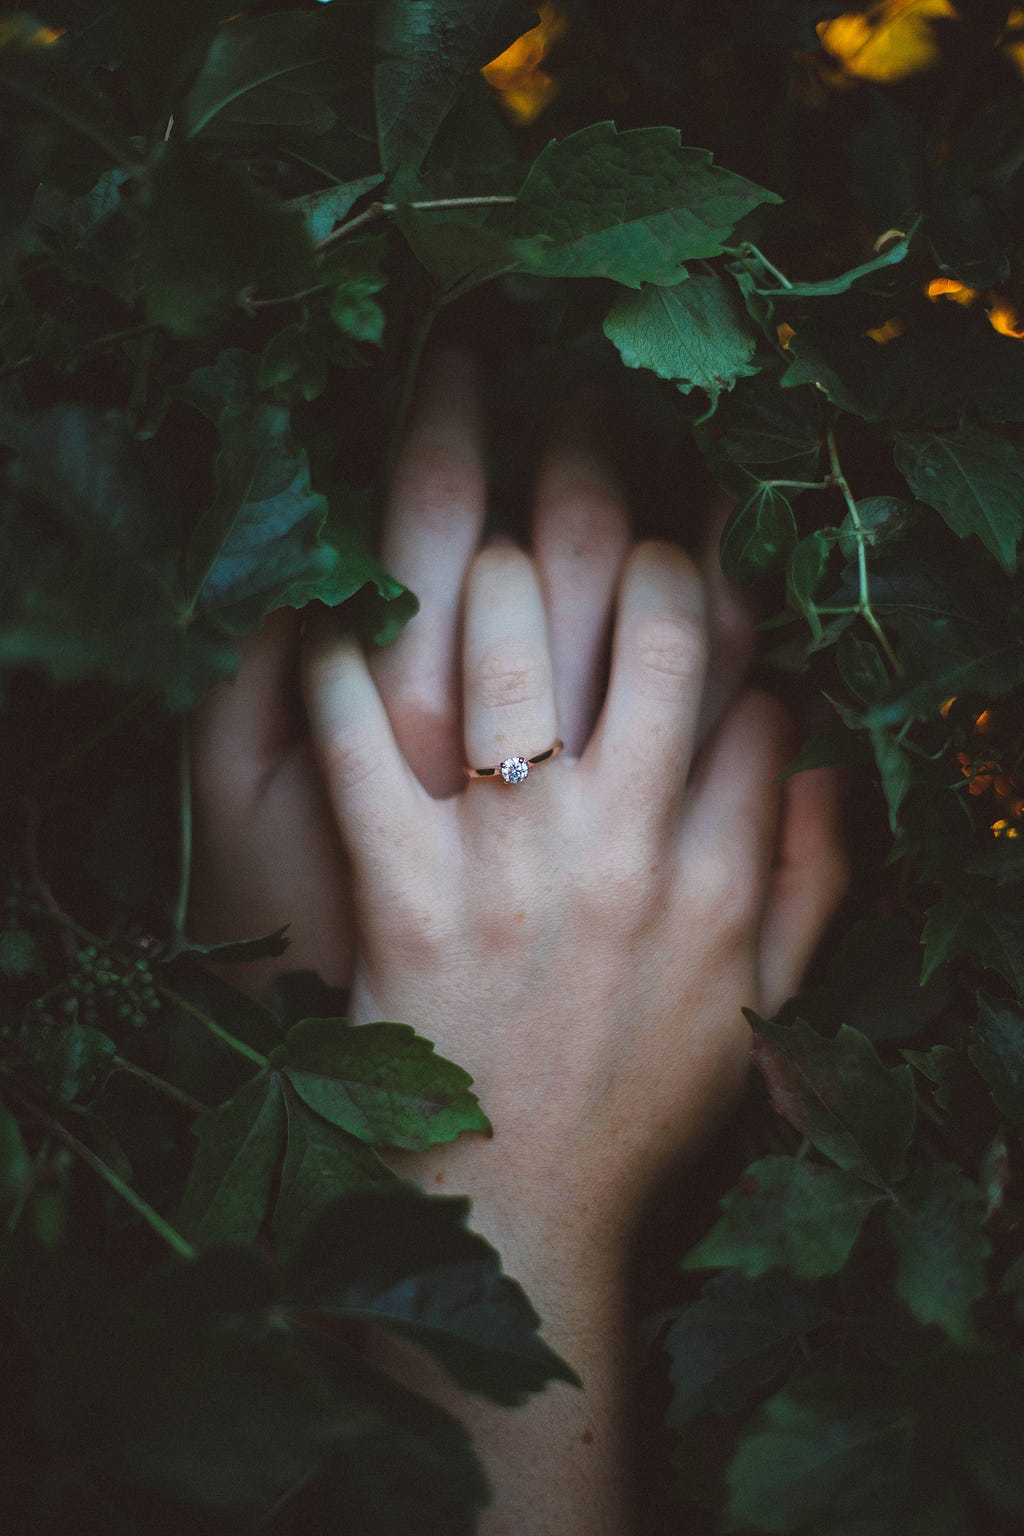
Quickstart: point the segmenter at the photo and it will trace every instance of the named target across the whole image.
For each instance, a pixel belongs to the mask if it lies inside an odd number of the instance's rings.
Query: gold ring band
[[[508,757],[495,767],[475,768],[467,766],[464,771],[469,779],[486,779],[501,778],[506,784],[515,785],[523,783],[529,774],[530,769],[552,760],[563,750],[564,744],[559,738],[549,748],[528,758],[516,755]]]

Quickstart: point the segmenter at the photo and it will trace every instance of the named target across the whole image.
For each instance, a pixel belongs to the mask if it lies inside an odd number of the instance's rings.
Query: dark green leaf
[[[829,1313],[811,1297],[777,1274],[752,1282],[732,1270],[708,1280],[700,1300],[685,1309],[670,1327],[664,1346],[669,1358],[673,1396],[667,1419],[678,1430],[705,1413],[732,1415],[744,1406],[754,1391],[780,1373],[793,1356],[799,1339],[826,1321]]]
[[[21,929],[10,928],[0,930],[0,974],[15,978],[45,974],[46,964],[39,941],[32,933]]]
[[[876,727],[871,733],[872,744],[888,809],[890,828],[895,832],[897,828],[900,809],[911,786],[911,766],[909,756],[891,734]]]
[[[184,133],[246,143],[276,142],[322,134],[337,121],[329,101],[342,84],[345,56],[324,12],[285,11],[256,18],[233,18],[218,29],[199,74],[182,107]]]
[[[681,146],[679,131],[669,128],[642,128],[618,133],[613,123],[596,123],[548,144],[534,162],[520,192],[508,227],[509,235],[534,243],[521,250],[521,269],[547,276],[608,277],[635,289],[643,283],[678,284],[684,261],[718,255],[736,223],[759,204],[779,201],[776,195],[712,164],[710,152]]]
[[[947,894],[928,911],[923,933],[924,950],[922,980],[926,980],[943,961],[962,955],[972,955],[983,965],[1003,975],[1019,993],[1024,993],[1024,913],[1011,906],[1002,898],[978,889],[972,881]]]
[[[109,1069],[116,1051],[114,1043],[103,1031],[76,1022],[40,1021],[27,1023],[23,1032],[23,1051],[45,1092],[62,1103],[68,1103],[87,1096]]]
[[[788,301],[797,298],[824,298],[844,293],[864,278],[884,269],[901,263],[909,253],[911,242],[909,236],[893,241],[878,255],[855,267],[849,269],[836,277],[813,282],[789,282],[784,289],[776,285],[759,288],[755,291],[771,298],[784,298]]]
[[[906,1179],[886,1217],[897,1255],[896,1290],[916,1318],[924,1324],[937,1323],[956,1344],[967,1346],[977,1341],[972,1315],[973,1303],[986,1292],[985,1262],[992,1248],[983,1228],[984,1210],[981,1191],[952,1164],[938,1163],[917,1169]]]
[[[882,1187],[902,1175],[915,1122],[915,1093],[910,1066],[884,1067],[869,1039],[844,1024],[834,1039],[825,1039],[800,1020],[790,1029],[751,1016],[754,1029],[754,1058],[767,1083],[774,1108],[838,1166]]]
[[[825,573],[830,551],[830,542],[823,531],[816,530],[798,542],[790,554],[787,569],[787,590],[793,605],[813,622],[817,622],[813,599],[816,591]]]
[[[0,1104],[0,1202],[7,1202],[17,1199],[21,1193],[29,1176],[29,1160],[16,1117]]]
[[[302,212],[307,221],[312,239],[316,242],[324,240],[345,217],[356,202],[368,192],[379,186],[385,178],[380,172],[344,182],[293,200],[291,206]]]
[[[911,1428],[903,1404],[872,1403],[851,1393],[846,1399],[834,1381],[814,1378],[796,1383],[770,1399],[741,1439],[728,1469],[728,1513],[737,1528],[772,1533],[800,1532],[802,1536],[894,1536],[907,1530],[901,1486]]]
[[[999,1111],[1018,1126],[1024,1126],[1024,1015],[1009,1003],[978,992],[978,1016],[968,1053],[971,1061],[988,1085]]]
[[[284,1094],[287,1119],[287,1144],[274,1211],[273,1228],[277,1251],[286,1259],[305,1236],[330,1199],[354,1189],[393,1181],[396,1177],[374,1152],[357,1139],[339,1132],[337,1127],[310,1111],[291,1088],[287,1087]]]
[[[40,46],[33,41],[41,25],[28,16],[5,20],[5,27],[19,29],[23,46],[12,46],[13,39],[5,38],[0,67],[0,100],[6,98],[22,122],[36,120],[47,129],[58,130],[98,159],[97,170],[105,165],[132,166],[137,159],[130,142],[121,129],[109,103],[100,94],[88,71],[76,68],[67,42],[51,38]]]
[[[744,322],[732,295],[718,276],[697,275],[668,287],[645,284],[638,293],[624,293],[617,298],[604,322],[604,332],[617,348],[626,366],[651,369],[659,378],[672,380],[684,394],[699,386],[716,402],[721,391],[731,389],[738,378],[757,372],[752,364],[756,338]]]
[[[279,956],[285,953],[288,947],[287,925],[271,933],[255,939],[217,943],[200,943],[190,940],[184,941],[178,953],[201,955],[220,964],[232,964]]]
[[[1024,526],[1024,461],[1018,449],[1006,440],[971,425],[950,433],[917,432],[897,434],[895,448],[897,465],[920,500],[935,508],[959,537],[976,534],[1010,574],[1016,568],[1016,548]]]
[[[827,1032],[834,1032],[844,1022],[874,1040],[899,1040],[918,1034],[949,1003],[950,991],[945,975],[934,975],[923,987],[920,982],[920,946],[907,921],[887,916],[862,918],[846,928],[829,962],[822,985],[796,998],[796,1011]]]
[[[278,202],[228,163],[206,158],[192,146],[173,144],[152,171],[141,232],[141,264],[148,320],[180,338],[200,337],[228,319],[246,294],[275,296],[303,289],[316,282],[312,245],[302,214]]]
[[[253,1241],[264,1221],[269,1206],[274,1176],[285,1146],[285,1106],[280,1082],[274,1074],[253,1078],[229,1102],[199,1118],[193,1125],[199,1144],[180,1212],[180,1226],[184,1234],[201,1246]]]
[[[413,1341],[435,1356],[460,1386],[501,1403],[518,1403],[553,1379],[578,1384],[575,1374],[537,1335],[539,1320],[518,1285],[502,1274],[499,1257],[481,1237],[465,1229],[469,1201],[428,1198],[412,1186],[402,1185],[387,1190],[354,1192],[325,1211],[292,1265],[289,1295],[300,1305],[367,1321]]]
[[[730,580],[742,584],[750,581],[780,565],[796,543],[797,529],[791,506],[785,494],[769,484],[762,484],[733,512],[723,532],[720,551],[721,569]]]
[[[378,9],[377,49],[379,57],[374,82],[381,164],[389,173],[402,166],[418,168],[459,95],[480,69],[536,23],[536,14],[517,0],[481,0],[469,8],[457,0],[383,0]]]
[[[452,1140],[463,1130],[490,1130],[490,1125],[470,1087],[472,1080],[462,1069],[435,1054],[433,1045],[404,1024],[376,1023],[353,1028],[340,1019],[310,1019],[292,1028],[281,1064],[296,1092],[316,1113],[369,1144],[417,1149]]]
[[[685,1260],[684,1268],[734,1267],[753,1280],[775,1267],[784,1268],[797,1278],[808,1280],[835,1273],[845,1265],[865,1219],[882,1196],[854,1175],[790,1157],[768,1156],[747,1168],[735,1189],[722,1199],[723,1216]]]

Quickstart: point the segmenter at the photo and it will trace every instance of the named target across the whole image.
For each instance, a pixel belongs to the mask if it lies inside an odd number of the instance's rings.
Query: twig
[[[873,609],[871,602],[866,556],[866,533],[849,485],[842,470],[838,456],[833,425],[829,423],[827,430],[827,442],[833,483],[843,496],[854,530],[857,542],[859,599],[856,610],[864,619],[872,630],[894,673],[900,675],[903,669]]]
[[[136,338],[163,331],[165,327],[158,323],[144,323],[107,334],[73,351],[70,355],[72,359],[83,359]],[[32,354],[0,369],[0,380],[20,374],[37,362],[48,361]]]
[[[318,253],[330,247],[357,229],[388,215],[398,212],[403,207],[418,211],[440,211],[459,208],[509,206],[517,201],[516,195],[479,195],[438,199],[416,200],[405,204],[375,200],[359,213],[340,225],[314,247]]]
[[[116,1054],[113,1059],[114,1066],[123,1071],[138,1078],[168,1098],[176,1102],[193,1114],[207,1114],[208,1107],[171,1083],[133,1062]]]
[[[128,1184],[87,1146],[32,1102],[18,1094],[19,1100],[28,1114],[42,1125],[50,1135],[62,1143],[125,1201],[180,1258],[190,1260],[196,1257],[195,1248]]]

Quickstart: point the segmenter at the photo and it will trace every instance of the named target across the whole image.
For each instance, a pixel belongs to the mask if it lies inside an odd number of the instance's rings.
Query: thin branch
[[[900,675],[903,669],[872,607],[866,557],[867,536],[851,490],[840,465],[833,426],[830,422],[827,429],[827,442],[833,482],[843,496],[854,530],[857,542],[859,598],[857,610],[870,627],[894,673]]]
[[[329,248],[355,230],[405,207],[418,211],[439,211],[462,208],[506,206],[516,203],[516,195],[479,195],[449,198],[418,200],[403,204],[391,202],[374,201],[363,210],[339,226],[315,246],[317,253]]]
[[[116,1054],[112,1060],[115,1067],[137,1078],[175,1102],[192,1114],[207,1114],[208,1107],[171,1083],[133,1062]]]
[[[166,328],[160,323],[145,323],[109,333],[73,351],[70,355],[72,360],[83,359],[114,347],[126,341],[162,331]],[[0,380],[22,373],[37,362],[47,361],[32,354],[0,369]]]
[[[107,1164],[100,1159],[89,1147],[75,1137],[61,1124],[19,1094],[19,1099],[27,1113],[44,1127],[50,1136],[58,1140],[96,1174],[136,1212],[179,1258],[190,1260],[196,1258],[196,1249]]]

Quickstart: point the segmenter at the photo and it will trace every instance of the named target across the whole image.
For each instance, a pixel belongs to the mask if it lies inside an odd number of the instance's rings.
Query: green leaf
[[[103,169],[103,162],[125,168],[134,165],[137,158],[130,142],[118,124],[110,105],[100,94],[88,71],[75,67],[67,40],[51,40],[47,46],[34,46],[34,36],[41,25],[31,17],[5,18],[5,28],[18,28],[24,42],[19,48],[7,37],[0,58],[0,102],[7,101],[21,124],[34,120],[52,132],[56,130],[99,159],[97,169]]]
[[[179,1216],[182,1233],[203,1247],[228,1242],[253,1242],[263,1223],[270,1201],[275,1173],[284,1149],[286,1124],[283,1091],[275,1074],[253,1078],[227,1103],[199,1118],[192,1127],[199,1143]]]
[[[668,288],[645,284],[637,294],[623,293],[616,299],[604,322],[604,334],[614,343],[627,367],[651,369],[660,378],[672,380],[685,395],[697,386],[709,393],[714,404],[722,391],[731,389],[737,379],[757,372],[752,365],[756,339],[743,320],[732,293],[717,276],[696,275]]]
[[[826,571],[831,547],[829,540],[823,530],[816,530],[797,543],[789,555],[786,580],[787,592],[794,607],[805,615],[813,626],[821,627],[814,604],[814,595]]]
[[[17,1119],[10,1111],[0,1105],[0,1203],[16,1200],[25,1186],[29,1176],[30,1168],[29,1158],[21,1134]]]
[[[858,1031],[843,1025],[833,1040],[821,1037],[800,1019],[789,1029],[748,1014],[754,1029],[753,1059],[766,1080],[774,1109],[840,1167],[884,1188],[904,1172],[915,1120],[915,1094],[911,1068],[905,1065],[889,1069],[882,1064],[871,1042]]]
[[[780,565],[797,541],[797,529],[791,505],[785,494],[769,484],[761,484],[733,511],[722,535],[720,554],[722,570],[730,580],[742,584],[749,582]]]
[[[468,7],[459,0],[385,0],[378,6],[377,53],[374,87],[381,165],[388,173],[403,165],[416,169],[428,153],[444,121],[464,89],[474,80],[483,66],[536,24],[536,13],[518,0],[480,0]]]
[[[351,1193],[325,1211],[292,1265],[288,1294],[299,1305],[373,1324],[415,1342],[432,1354],[460,1386],[504,1404],[520,1403],[554,1379],[579,1384],[574,1372],[538,1337],[538,1318],[518,1285],[502,1274],[499,1257],[483,1238],[465,1229],[469,1201],[429,1198],[412,1186],[400,1185],[386,1190]]]
[[[814,1378],[798,1381],[769,1400],[742,1437],[727,1471],[728,1515],[736,1528],[771,1533],[801,1532],[801,1536],[894,1536],[907,1529],[901,1487],[911,1427],[904,1405],[872,1402],[851,1392],[846,1399],[833,1380]]]
[[[759,204],[781,201],[776,195],[712,164],[710,152],[681,146],[679,130],[665,127],[631,129],[619,134],[611,121],[583,127],[560,141],[551,141],[533,162],[508,223],[508,234],[533,243],[520,249],[522,270],[548,276],[610,278],[634,289],[643,283],[678,284],[684,261],[718,255],[736,223]]]
[[[327,238],[360,198],[382,184],[385,178],[381,172],[352,179],[291,201],[289,205],[303,213],[313,242],[319,242]]]
[[[989,1086],[994,1100],[1001,1113],[1018,1126],[1024,1126],[1024,1016],[1015,1006],[979,991],[977,997],[978,1015],[968,1052],[971,1062]]]
[[[113,414],[103,416],[77,404],[64,404],[36,416],[0,416],[0,441],[15,452],[6,470],[9,493],[0,503],[0,539],[10,558],[0,565],[0,668],[39,667],[59,683],[97,676],[119,687],[157,687],[171,708],[188,708],[207,685],[235,668],[234,651],[197,634],[186,636],[174,564],[177,518],[152,454],[136,442],[126,421]],[[40,501],[53,520],[47,529],[39,515]]]
[[[15,928],[0,930],[0,974],[16,978],[46,974],[46,964],[39,941],[33,934],[25,930]]]
[[[472,1080],[464,1070],[434,1053],[434,1046],[405,1024],[377,1023],[352,1027],[337,1019],[310,1019],[291,1029],[281,1066],[298,1095],[312,1110],[361,1140],[376,1145],[419,1149],[455,1139],[463,1130],[490,1130],[490,1125],[470,1087]]]
[[[776,285],[756,288],[754,292],[772,298],[790,300],[800,298],[825,298],[845,293],[863,278],[884,269],[901,263],[908,255],[911,245],[911,236],[892,241],[880,255],[852,268],[834,278],[811,282],[791,281],[783,288]]]
[[[140,259],[148,322],[164,327],[175,337],[187,339],[205,335],[229,318],[241,299],[253,291],[271,297],[305,289],[317,281],[311,240],[301,213],[276,200],[230,164],[204,157],[193,144],[172,144],[151,171],[141,228]]]
[[[847,1261],[866,1217],[882,1197],[852,1174],[783,1156],[769,1156],[747,1167],[736,1188],[722,1199],[723,1216],[684,1261],[684,1268],[734,1267],[752,1280],[768,1271],[781,1266],[799,1279],[810,1280],[838,1272]]]
[[[701,1299],[685,1309],[673,1323],[664,1341],[673,1393],[667,1423],[678,1431],[703,1414],[731,1415],[743,1408],[755,1390],[779,1375],[794,1356],[799,1339],[828,1320],[829,1313],[812,1296],[798,1289],[777,1273],[751,1282],[732,1269],[706,1282]]]
[[[188,939],[182,942],[177,954],[187,953],[201,955],[220,964],[232,964],[276,957],[285,953],[288,947],[287,929],[286,925],[272,933],[252,939],[217,943],[203,943]]]
[[[320,1215],[327,1200],[355,1188],[392,1182],[396,1176],[374,1152],[353,1137],[340,1135],[336,1127],[308,1109],[291,1087],[286,1086],[284,1096],[287,1119],[287,1144],[274,1211],[273,1228],[277,1251],[287,1260]]]
[[[990,891],[971,881],[943,896],[928,912],[922,936],[924,950],[922,980],[926,980],[943,961],[963,955],[973,956],[984,966],[1000,973],[1020,993],[1024,994],[1024,914]]]
[[[251,18],[234,18],[219,27],[199,73],[182,107],[182,126],[184,133],[249,144],[265,141],[271,144],[324,133],[337,119],[328,102],[342,88],[346,58],[324,12],[287,11]]]
[[[975,533],[1010,574],[1016,569],[1016,547],[1024,527],[1024,459],[1016,447],[1004,439],[971,425],[950,433],[910,432],[896,434],[895,449],[896,464],[919,499],[938,511],[953,531],[963,538]]]
[[[848,926],[827,961],[822,984],[796,998],[795,1010],[826,1033],[834,1033],[844,1021],[873,1040],[901,1040],[920,1033],[950,1001],[950,989],[945,975],[934,975],[923,987],[920,982],[920,945],[907,920],[887,916],[861,918]]]
[[[329,309],[331,319],[343,335],[357,341],[379,346],[383,340],[385,316],[380,304],[374,296],[384,288],[387,280],[381,264],[387,249],[386,239],[380,238],[344,242],[331,254],[329,276],[340,278],[331,295]]]
[[[890,827],[893,832],[897,830],[899,813],[912,782],[910,758],[891,734],[879,728],[871,730],[872,745],[888,809]]]
[[[70,1022],[34,1022],[23,1029],[22,1046],[24,1053],[44,1091],[59,1102],[68,1104],[88,1096],[109,1069],[116,1053],[114,1042],[101,1030],[72,1021]]]
[[[984,1204],[981,1191],[952,1164],[936,1163],[914,1170],[903,1185],[886,1218],[897,1256],[896,1291],[920,1323],[937,1323],[956,1344],[969,1347],[977,1338],[972,1316],[973,1303],[986,1293],[985,1262],[992,1248],[983,1228]]]

